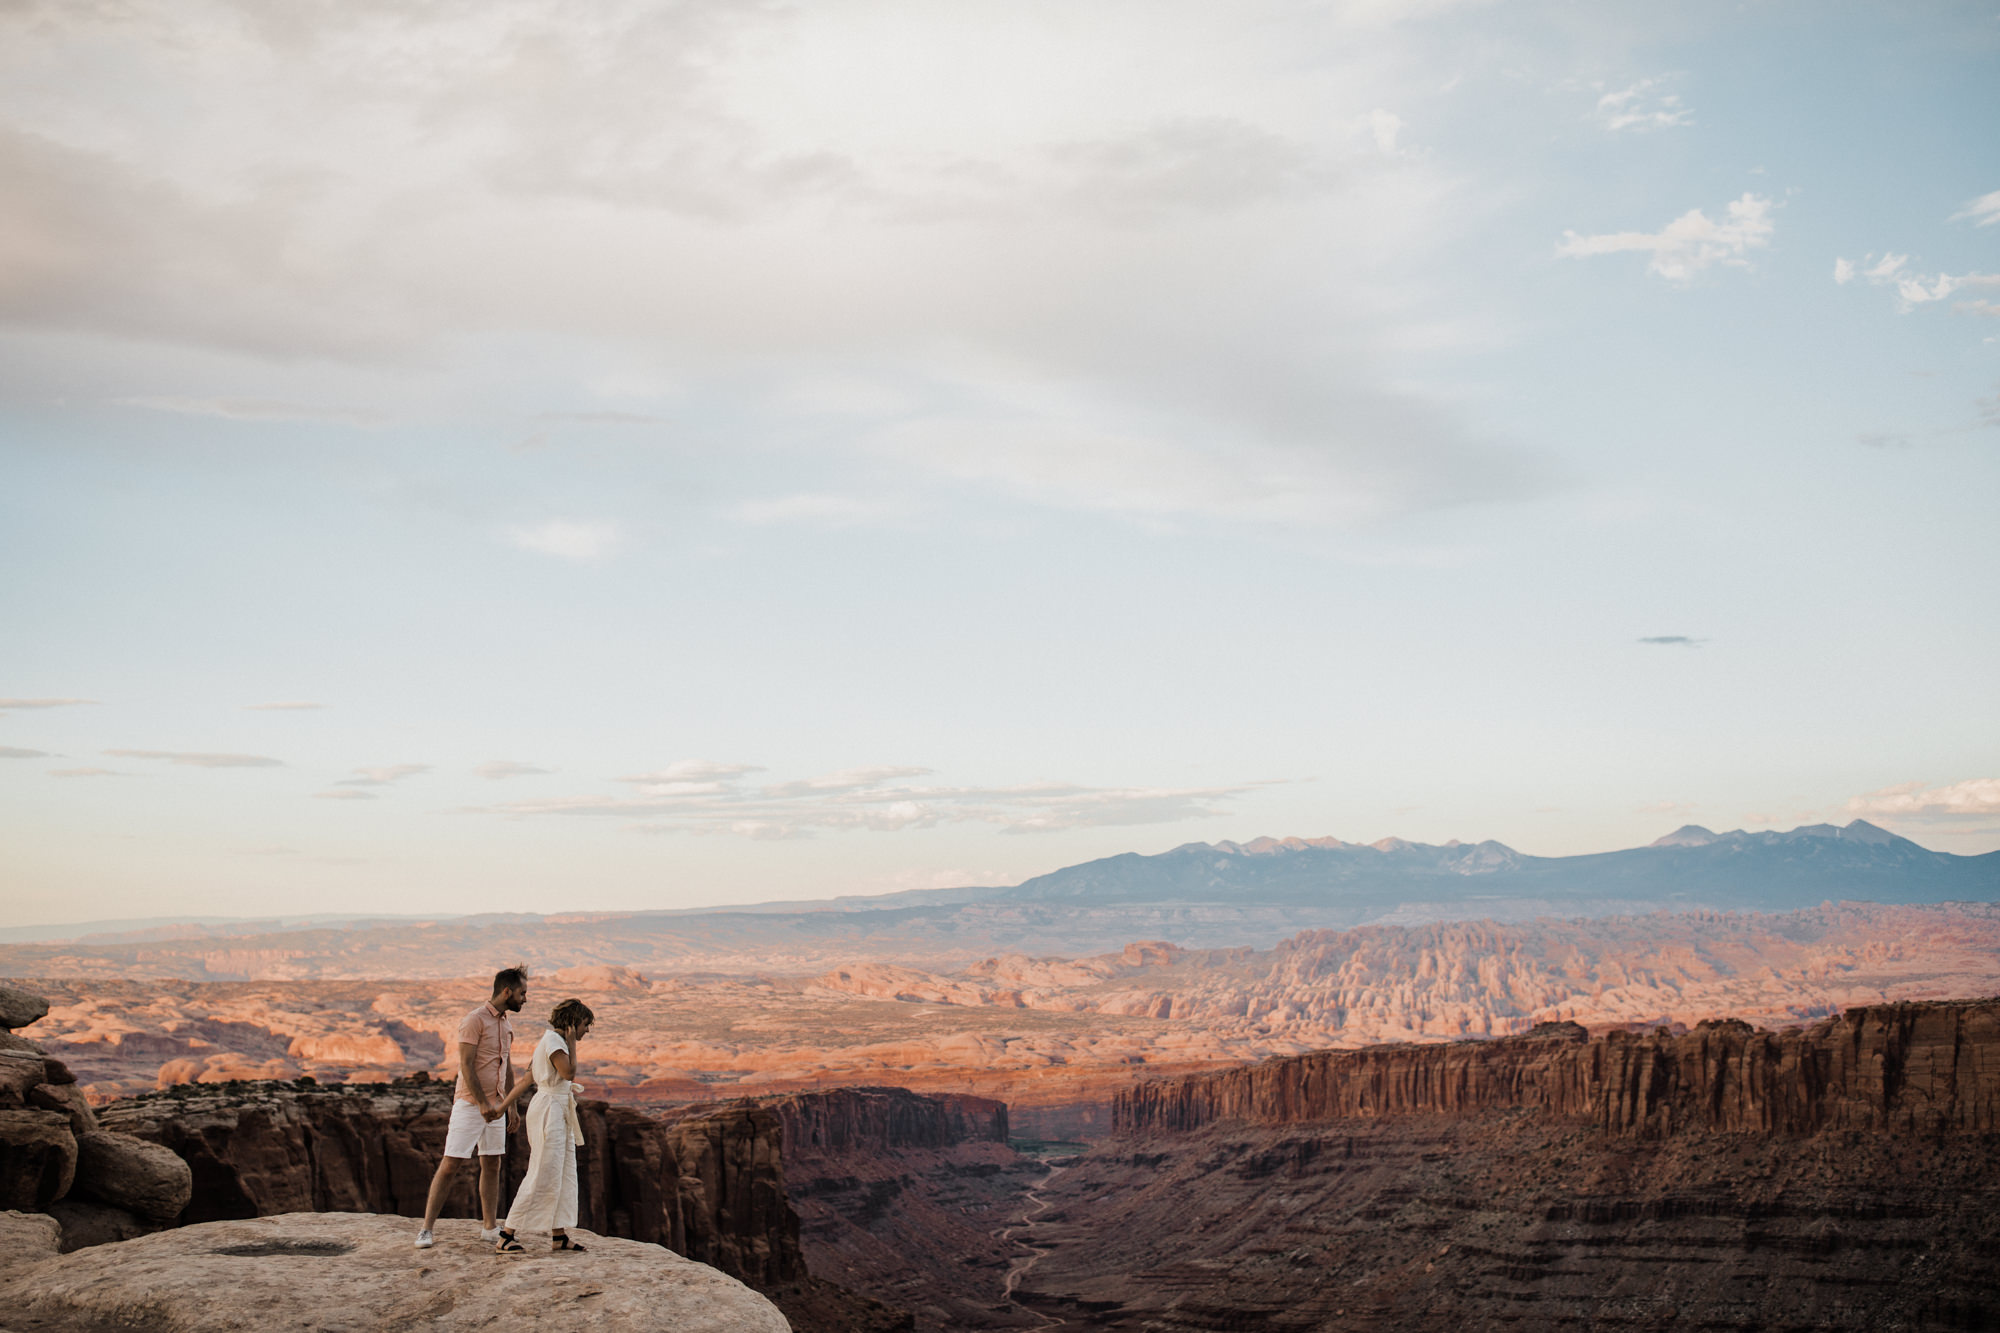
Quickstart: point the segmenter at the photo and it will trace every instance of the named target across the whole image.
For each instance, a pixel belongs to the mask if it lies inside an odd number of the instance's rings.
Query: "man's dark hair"
[[[497,995],[507,990],[526,985],[529,979],[528,969],[521,963],[498,971],[494,976],[492,993]]]

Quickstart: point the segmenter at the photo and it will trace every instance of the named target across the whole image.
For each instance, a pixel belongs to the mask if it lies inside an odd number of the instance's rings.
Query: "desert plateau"
[[[504,3],[0,2],[0,1333],[2000,1333],[2000,236],[2000,29],[1993,0],[1509,0],[508,0]]]
[[[528,958],[535,999],[577,996],[603,1017],[583,1060],[582,1226],[703,1262],[765,1294],[801,1333],[856,1329],[1344,1329],[1543,1326],[1978,1327],[2000,1304],[1980,1259],[1993,1247],[2000,1110],[1999,904],[1971,901],[1418,921],[1393,902],[1372,923],[1301,930],[1264,948],[1134,940],[1114,951],[924,957],[896,939],[829,965],[815,915],[786,909],[673,919],[674,958],[622,963],[651,920],[527,920],[400,923],[438,965],[501,946]],[[63,1254],[168,1235],[267,1217],[288,1237],[316,1215],[420,1213],[456,1067],[456,1023],[485,990],[482,978],[327,976],[371,957],[391,928],[371,923],[276,929],[250,924],[0,946],[6,968],[69,961],[71,976],[18,976],[13,1059],[24,1066],[22,1113],[69,1120],[87,1173],[59,1189],[16,1148],[14,1207],[48,1210]],[[1927,870],[1935,855],[1860,830],[1797,830],[1788,845],[1875,862],[1885,848]],[[1228,908],[1163,876],[1118,887],[1124,910]],[[29,1302],[50,1330],[100,1307],[39,1294]],[[106,1183],[107,1161],[127,1161],[183,1183]],[[740,968],[757,929],[782,967]],[[1336,884],[1303,911],[1352,912]],[[1261,856],[1310,855],[1316,844],[1267,840]]]

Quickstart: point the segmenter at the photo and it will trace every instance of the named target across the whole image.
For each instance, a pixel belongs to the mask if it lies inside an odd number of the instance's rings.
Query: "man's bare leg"
[[[430,1186],[422,1229],[428,1231],[433,1230],[455,1180],[456,1169],[463,1159],[445,1156],[441,1160]],[[489,1220],[488,1229],[492,1226]]]
[[[481,1155],[479,1159],[480,1172],[479,1189],[482,1208],[484,1230],[490,1233],[496,1229],[503,1157],[496,1155]]]

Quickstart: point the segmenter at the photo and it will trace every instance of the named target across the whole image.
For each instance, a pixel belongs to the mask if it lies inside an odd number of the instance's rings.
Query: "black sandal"
[[[552,1236],[551,1252],[560,1252],[564,1251],[580,1253],[588,1252],[586,1247],[576,1242],[566,1234],[556,1236]]]
[[[494,1252],[502,1254],[511,1254],[526,1253],[526,1248],[518,1240],[512,1231],[501,1230]]]

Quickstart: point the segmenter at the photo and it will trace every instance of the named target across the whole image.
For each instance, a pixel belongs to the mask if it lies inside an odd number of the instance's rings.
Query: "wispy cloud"
[[[329,408],[271,399],[222,397],[140,396],[116,399],[117,404],[173,414],[200,416],[243,421],[289,421],[333,423],[361,427],[385,425],[390,418],[378,413],[339,408]]]
[[[373,800],[378,798],[373,792],[348,788],[342,788],[313,793],[316,799],[351,801],[358,800]]]
[[[51,757],[48,752],[32,749],[8,746],[0,746],[0,758],[13,759],[29,759]]]
[[[1692,109],[1685,106],[1678,94],[1662,91],[1669,79],[1663,76],[1643,79],[1623,89],[1604,93],[1597,101],[1594,114],[1599,123],[1612,132],[1657,130],[1688,126],[1694,123]]]
[[[1940,787],[1927,787],[1923,782],[1909,782],[1888,787],[1851,799],[1846,806],[1847,813],[1859,816],[1960,817],[2000,815],[2000,778],[1966,780]]]
[[[111,756],[163,761],[172,764],[205,768],[263,768],[284,766],[283,761],[267,756],[227,753],[193,752],[180,752],[132,749],[111,749],[103,752]]]
[[[1683,635],[1657,635],[1640,637],[1636,642],[1647,645],[1698,648],[1709,641],[1705,638]]]
[[[244,706],[246,711],[312,711],[324,709],[325,705],[316,702],[299,701],[265,703]]]
[[[802,779],[753,786],[743,780],[755,766],[695,760],[624,780],[640,787],[633,796],[575,796],[481,807],[487,812],[519,817],[559,815],[621,818],[652,832],[727,833],[758,840],[803,837],[819,832],[864,830],[881,832],[980,822],[1012,835],[1082,828],[1166,823],[1223,814],[1225,801],[1268,783],[1183,788],[1097,787],[1053,782],[1001,787],[969,787],[910,783],[907,779],[930,775],[931,769],[903,765],[851,768]]]
[[[67,779],[128,776],[120,772],[99,767],[76,767],[49,771],[50,777]]]
[[[1926,274],[1910,269],[1910,255],[1889,251],[1877,256],[1871,253],[1863,258],[1864,269],[1843,257],[1835,261],[1834,281],[1844,285],[1858,276],[1875,286],[1894,289],[1898,312],[1908,314],[1920,307],[1944,301],[1958,294],[2000,290],[2000,273],[1979,272]],[[1970,294],[1955,303],[1954,309],[1978,315],[2000,316],[2000,301]]]
[[[506,534],[509,541],[520,548],[577,562],[597,561],[610,553],[620,541],[620,531],[616,523],[551,520],[543,523],[509,528]]]
[[[494,760],[479,764],[472,770],[476,775],[487,780],[502,780],[517,777],[545,775],[551,774],[554,770],[508,760]]]
[[[50,697],[28,698],[14,697],[16,698],[0,698],[0,712],[23,710],[38,710],[74,706],[93,705],[99,702],[93,699],[65,697]]]
[[[415,763],[404,763],[386,766],[359,768],[352,770],[361,776],[340,781],[337,785],[341,787],[359,787],[386,786],[432,770],[432,765]]]
[[[1993,191],[1970,201],[1958,212],[1950,216],[1949,221],[1971,220],[1978,227],[1990,226],[2000,222],[2000,191]]]
[[[1558,256],[1576,258],[1627,252],[1649,253],[1648,270],[1667,281],[1683,284],[1711,266],[1749,267],[1748,252],[1767,247],[1775,230],[1770,199],[1747,193],[1726,205],[1724,221],[1711,220],[1701,209],[1690,210],[1655,232],[1622,232],[1586,235],[1567,230],[1556,251]]]

